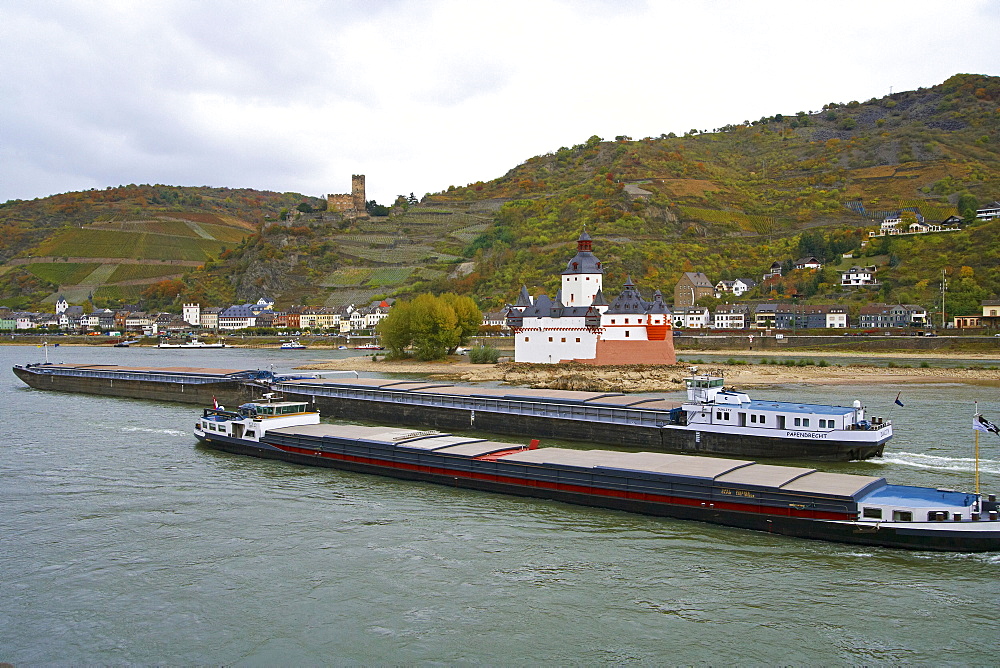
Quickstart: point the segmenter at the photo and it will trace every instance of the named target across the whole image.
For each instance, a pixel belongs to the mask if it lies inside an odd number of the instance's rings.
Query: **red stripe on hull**
[[[406,470],[429,474],[485,481],[524,487],[531,487],[596,496],[601,496],[682,506],[702,507],[767,515],[829,520],[854,520],[854,514],[811,511],[777,507],[716,501],[708,502],[682,497],[610,489],[590,486],[559,483],[427,466],[342,454],[268,443],[272,447],[287,452],[392,469]]]

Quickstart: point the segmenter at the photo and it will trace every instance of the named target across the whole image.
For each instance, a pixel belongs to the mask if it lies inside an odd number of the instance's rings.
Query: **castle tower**
[[[200,317],[201,312],[199,303],[185,303],[183,306],[183,312],[182,319],[189,324],[196,327],[200,326],[201,322]]]
[[[364,214],[366,210],[365,175],[352,175],[352,199],[355,210],[360,214]]]
[[[596,296],[602,289],[603,271],[602,264],[592,253],[592,240],[584,229],[578,240],[578,252],[568,263],[566,270],[562,272],[562,283],[561,291],[564,305],[568,307],[591,306]]]

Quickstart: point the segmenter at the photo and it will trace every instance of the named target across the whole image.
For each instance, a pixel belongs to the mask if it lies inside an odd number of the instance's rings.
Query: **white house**
[[[713,327],[717,329],[746,329],[749,325],[750,317],[749,306],[745,304],[736,304],[734,305],[725,305],[717,307],[713,315]]]
[[[201,311],[200,304],[196,303],[187,304],[187,303],[182,306],[182,316],[183,320],[192,326],[197,327],[201,327]]]
[[[992,220],[1000,217],[1000,202],[995,201],[976,211],[976,218],[980,220]]]
[[[841,285],[845,287],[868,286],[877,286],[878,283],[876,275],[877,271],[877,266],[871,266],[863,267],[853,266],[849,269],[841,272]]]
[[[674,308],[672,311],[673,323],[675,328],[708,328],[712,321],[711,313],[707,307],[696,307],[686,307]]]

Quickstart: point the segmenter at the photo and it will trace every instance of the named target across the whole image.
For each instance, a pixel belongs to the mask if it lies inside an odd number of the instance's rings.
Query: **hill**
[[[137,301],[145,290],[161,281],[175,281],[258,230],[265,217],[277,218],[286,210],[310,199],[300,195],[217,188],[134,185],[64,194],[28,201],[13,200],[0,205],[0,258],[5,262],[0,269],[0,303],[24,308],[43,301],[53,302],[59,293],[75,304],[91,299],[98,305],[113,305]]]
[[[138,185],[0,205],[0,260],[8,260],[0,279],[0,297],[53,294],[57,286],[77,286],[76,296],[96,285],[95,296],[129,301],[144,293],[149,304],[178,306],[187,299],[214,304],[270,296],[282,305],[364,303],[376,297],[448,290],[474,295],[485,309],[513,301],[521,285],[551,294],[579,232],[585,225],[605,266],[610,291],[631,275],[646,295],[657,287],[669,296],[682,271],[704,271],[711,279],[758,278],[774,262],[815,254],[828,264],[822,272],[789,272],[782,281],[749,297],[849,302],[884,301],[935,304],[942,270],[949,273],[949,313],[967,313],[982,298],[1000,294],[997,264],[999,222],[971,222],[975,207],[1000,198],[1000,78],[961,73],[938,85],[860,102],[830,103],[815,111],[787,111],[706,131],[694,129],[682,136],[591,138],[581,144],[531,158],[495,180],[444,189],[417,202],[401,197],[386,216],[356,219],[323,210],[325,202],[292,193]],[[869,240],[868,234],[890,211],[937,222],[956,214],[970,222],[962,231]],[[879,264],[880,288],[840,292],[836,270],[854,264]]]
[[[887,256],[883,290],[862,297],[894,301],[906,297],[929,304],[941,269],[965,273],[984,293],[1000,294],[993,259],[995,225],[989,224],[949,235],[947,240],[897,238],[860,248],[868,233],[888,212],[908,208],[936,223],[954,214],[969,219],[978,204],[1000,199],[1000,77],[957,75],[937,86],[860,102],[830,103],[820,110],[774,115],[705,132],[605,141],[593,136],[585,143],[530,159],[496,180],[450,188],[427,199],[434,204],[504,198],[510,200],[499,211],[494,225],[470,245],[477,265],[472,290],[490,305],[512,300],[521,283],[553,293],[571,241],[585,224],[604,260],[610,286],[631,275],[648,291],[656,286],[669,293],[683,270],[705,271],[713,280],[760,276],[772,261],[816,253],[829,262],[852,250],[871,256]],[[797,276],[776,297],[798,295],[847,299],[830,288],[837,275]]]

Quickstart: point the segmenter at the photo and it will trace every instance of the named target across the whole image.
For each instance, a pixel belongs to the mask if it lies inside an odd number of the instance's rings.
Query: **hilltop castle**
[[[612,364],[674,364],[676,360],[673,343],[671,311],[663,301],[660,291],[655,291],[650,302],[645,301],[629,277],[619,295],[610,305],[603,296],[603,264],[592,254],[592,238],[584,231],[579,238],[577,252],[562,273],[562,286],[553,300],[544,294],[532,299],[524,286],[516,303],[509,309],[508,324],[515,334],[515,361],[541,363],[578,362],[601,365]]]
[[[352,192],[345,194],[327,194],[327,210],[344,214],[345,216],[359,218],[367,217],[365,185],[365,175],[352,175]]]

